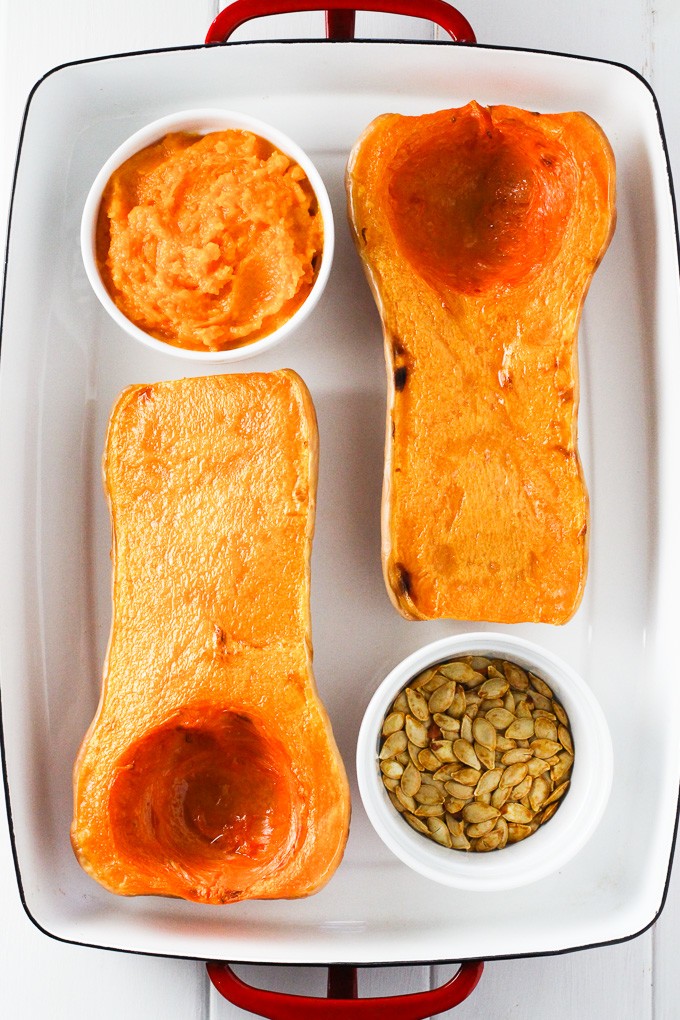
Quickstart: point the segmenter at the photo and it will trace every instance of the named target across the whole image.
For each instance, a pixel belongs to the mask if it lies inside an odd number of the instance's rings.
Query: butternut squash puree
[[[97,224],[97,260],[104,284],[120,310],[136,325],[158,339],[185,349],[217,351],[241,346],[273,332],[294,314],[311,289],[320,263],[323,240],[323,222],[313,190],[302,168],[264,139],[247,131],[227,130],[202,135],[174,132],[135,154],[113,173],[104,191]]]

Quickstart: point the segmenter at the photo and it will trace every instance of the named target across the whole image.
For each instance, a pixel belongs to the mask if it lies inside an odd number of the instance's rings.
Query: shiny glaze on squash
[[[590,282],[611,238],[615,220],[615,168],[612,150],[600,127],[584,113],[538,114],[511,107],[484,108],[473,102],[463,108],[414,117],[385,114],[368,126],[351,153],[347,174],[349,216],[356,244],[381,315],[388,373],[388,411],[383,499],[383,569],[390,598],[403,615],[412,619],[450,618],[504,622],[568,622],[580,603],[587,573],[588,497],[577,449],[578,372],[577,339],[581,308]]]
[[[113,524],[113,619],[100,706],[75,762],[72,843],[82,866],[107,889],[124,895],[160,894],[209,903],[309,895],[323,885],[337,868],[346,843],[350,806],[345,771],[312,676],[309,589],[317,468],[317,431],[313,404],[298,375],[287,370],[268,374],[214,376],[130,387],[121,394],[110,419],[104,460],[105,482]]]

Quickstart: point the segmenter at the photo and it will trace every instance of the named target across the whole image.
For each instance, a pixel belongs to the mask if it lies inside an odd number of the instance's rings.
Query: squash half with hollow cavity
[[[306,388],[295,372],[224,375],[132,386],[121,394],[110,419],[104,460],[105,482],[113,524],[113,619],[100,706],[78,754],[74,774],[73,847],[82,866],[107,889],[123,895],[162,894],[210,904],[246,899],[306,896],[320,888],[336,870],[347,840],[350,806],[346,774],[312,676],[309,589],[317,468],[317,431],[313,404]]]
[[[449,618],[506,622],[567,622],[580,604],[587,573],[589,505],[577,447],[578,376],[577,339],[581,310],[589,284],[611,238],[615,221],[615,167],[612,149],[599,126],[584,113],[540,114],[505,106],[485,108],[473,102],[465,107],[419,116],[383,115],[368,126],[351,153],[347,173],[349,217],[355,241],[381,315],[388,375],[388,412],[383,496],[382,559],[388,594],[403,616],[414,619]]]

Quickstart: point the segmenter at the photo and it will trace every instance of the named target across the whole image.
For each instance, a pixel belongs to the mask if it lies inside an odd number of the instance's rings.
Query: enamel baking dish
[[[26,911],[38,927],[57,939],[94,946],[194,958],[267,963],[356,964],[471,960],[558,952],[631,938],[651,924],[662,907],[672,857],[680,780],[680,687],[675,679],[677,582],[680,575],[680,450],[678,253],[672,187],[659,110],[649,86],[631,70],[613,63],[543,52],[440,43],[294,41],[201,46],[115,56],[59,66],[37,84],[27,106],[14,185],[5,282],[0,373],[0,655],[4,767],[18,880]],[[102,310],[87,282],[78,247],[79,220],[90,184],[109,155],[130,133],[168,112],[210,106],[242,111],[277,126],[310,153],[325,180],[334,208],[337,235],[334,267],[322,301],[300,332],[277,349],[243,363],[240,370],[296,369],[310,386],[320,422],[320,470],[312,600],[316,677],[352,781],[353,817],[345,859],[327,887],[307,900],[247,902],[220,908],[160,898],[123,899],[105,892],[78,867],[69,842],[72,761],[97,704],[110,620],[110,527],[99,470],[106,424],[115,396],[128,384],[186,375],[187,367],[133,342]],[[401,658],[435,638],[481,628],[474,622],[405,622],[392,608],[381,580],[379,523],[386,393],[380,323],[346,226],[343,174],[350,147],[373,117],[387,110],[411,114],[464,105],[471,99],[549,111],[584,110],[600,123],[612,143],[618,166],[618,227],[588,296],[580,336],[581,395],[580,447],[591,498],[591,562],[584,602],[569,625],[507,627],[560,655],[588,681],[605,712],[614,743],[614,780],[610,802],[596,834],[559,873],[521,889],[493,894],[442,888],[408,870],[382,844],[364,814],[354,775],[355,742],[364,710],[380,681]]]

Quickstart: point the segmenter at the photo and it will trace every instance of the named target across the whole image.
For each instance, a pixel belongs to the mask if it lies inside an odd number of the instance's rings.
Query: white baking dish
[[[651,91],[632,71],[614,64],[536,52],[418,43],[253,43],[134,54],[67,65],[45,76],[31,95],[21,142],[11,215],[0,371],[0,659],[5,767],[17,871],[26,910],[37,925],[60,940],[135,951],[236,961],[305,963],[427,961],[548,953],[632,937],[652,922],[661,907],[671,861],[680,777],[680,748],[676,728],[680,699],[675,667],[680,542],[676,520],[680,499],[680,407],[675,397],[680,372],[678,258],[670,177],[658,111]],[[338,230],[335,266],[321,304],[294,340],[248,363],[248,370],[290,366],[304,375],[316,403],[320,428],[320,480],[312,600],[316,676],[350,771],[361,716],[380,679],[406,654],[436,637],[480,628],[475,624],[406,622],[396,615],[383,588],[378,549],[385,393],[381,332],[377,315],[344,223],[344,161],[359,132],[376,115],[387,110],[414,113],[461,105],[472,99],[551,111],[581,108],[596,118],[611,139],[619,167],[619,229],[587,297],[581,340],[581,447],[592,503],[591,566],[584,604],[570,625],[507,628],[552,649],[586,677],[607,715],[615,748],[612,798],[596,835],[562,871],[522,890],[490,894],[445,889],[411,873],[385,849],[363,813],[353,776],[354,816],[345,860],[325,890],[308,900],[246,903],[219,908],[161,899],[121,899],[103,891],[80,870],[70,849],[71,764],[96,705],[110,618],[108,517],[100,482],[100,460],[108,411],[122,386],[187,373],[175,360],[141,348],[108,319],[90,290],[79,256],[78,229],[85,196],[98,168],[121,141],[150,120],[183,107],[222,106],[261,117],[293,137],[314,159],[331,194]]]

